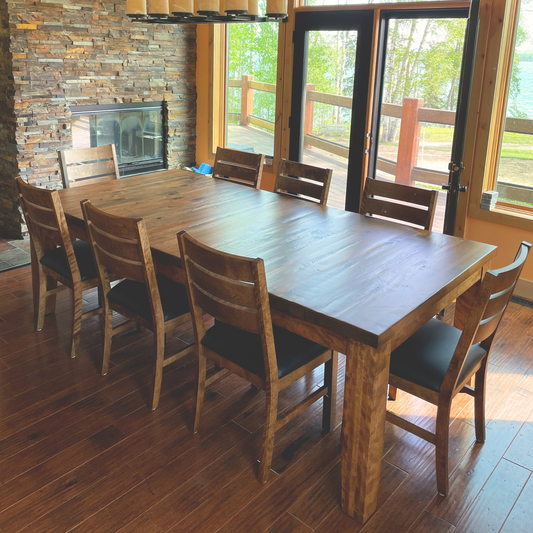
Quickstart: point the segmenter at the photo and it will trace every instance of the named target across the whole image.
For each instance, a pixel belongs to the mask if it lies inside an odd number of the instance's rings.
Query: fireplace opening
[[[122,177],[159,170],[166,169],[163,102],[145,102],[104,105],[78,106],[71,106],[72,118],[72,130],[73,148],[87,148],[115,144],[120,176]]]

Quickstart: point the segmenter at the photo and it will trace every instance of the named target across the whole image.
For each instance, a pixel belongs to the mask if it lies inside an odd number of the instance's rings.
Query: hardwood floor
[[[450,493],[446,499],[437,496],[433,446],[387,423],[378,510],[364,528],[340,511],[340,426],[324,437],[321,432],[321,401],[297,417],[277,433],[272,472],[268,484],[260,485],[255,477],[262,438],[264,393],[252,391],[246,382],[230,374],[208,388],[199,434],[191,434],[194,369],[191,361],[174,363],[165,368],[160,406],[154,413],[149,410],[152,333],[127,331],[113,343],[112,363],[108,376],[99,375],[103,336],[100,316],[83,322],[78,358],[69,359],[71,324],[69,290],[58,295],[56,315],[47,316],[42,332],[34,332],[29,266],[0,274],[0,532],[95,532],[147,533],[174,532],[274,533],[379,532],[387,533],[532,532],[531,502],[533,498],[533,309],[512,303],[495,344],[488,377],[487,442],[475,445],[472,398],[460,396],[455,403],[451,428]],[[428,428],[434,423],[434,408],[400,392],[392,409]],[[281,408],[292,406],[302,394],[322,381],[321,370],[287,388],[280,398]],[[168,351],[192,340],[192,331],[186,326],[168,341]],[[337,415],[341,420],[345,359],[341,355]],[[87,308],[97,303],[94,291],[86,297]]]

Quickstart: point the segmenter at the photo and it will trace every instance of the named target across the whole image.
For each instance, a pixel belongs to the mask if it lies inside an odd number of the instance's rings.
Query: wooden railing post
[[[424,99],[420,98],[404,98],[403,102],[396,169],[396,175],[395,182],[407,185],[411,185],[411,173],[414,166],[416,166],[420,139],[420,124],[418,118],[419,109],[423,107]]]
[[[243,75],[241,81],[241,115],[240,124],[245,126],[249,126],[248,116],[253,115],[253,89],[249,87],[249,82],[254,79],[254,75]]]
[[[309,91],[315,90],[315,84],[306,84],[306,101],[305,105],[304,128],[304,140],[306,135],[312,134],[313,128],[314,101],[309,99]],[[305,148],[310,148],[310,145],[305,145]]]

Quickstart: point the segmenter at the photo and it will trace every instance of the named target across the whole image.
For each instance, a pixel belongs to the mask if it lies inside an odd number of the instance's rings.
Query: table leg
[[[342,510],[350,516],[363,523],[367,521],[376,509],[383,449],[390,353],[390,342],[378,349],[350,340],[347,347],[346,374],[343,414],[341,455],[342,459]]]

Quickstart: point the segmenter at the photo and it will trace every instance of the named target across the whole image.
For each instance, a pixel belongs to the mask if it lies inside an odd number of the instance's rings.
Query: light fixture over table
[[[197,12],[194,14],[194,0],[127,0],[126,12],[129,17],[138,21],[154,23],[177,24],[228,23],[261,22],[286,20],[288,0],[267,0],[267,7],[265,16],[259,17],[258,0],[197,0]]]

